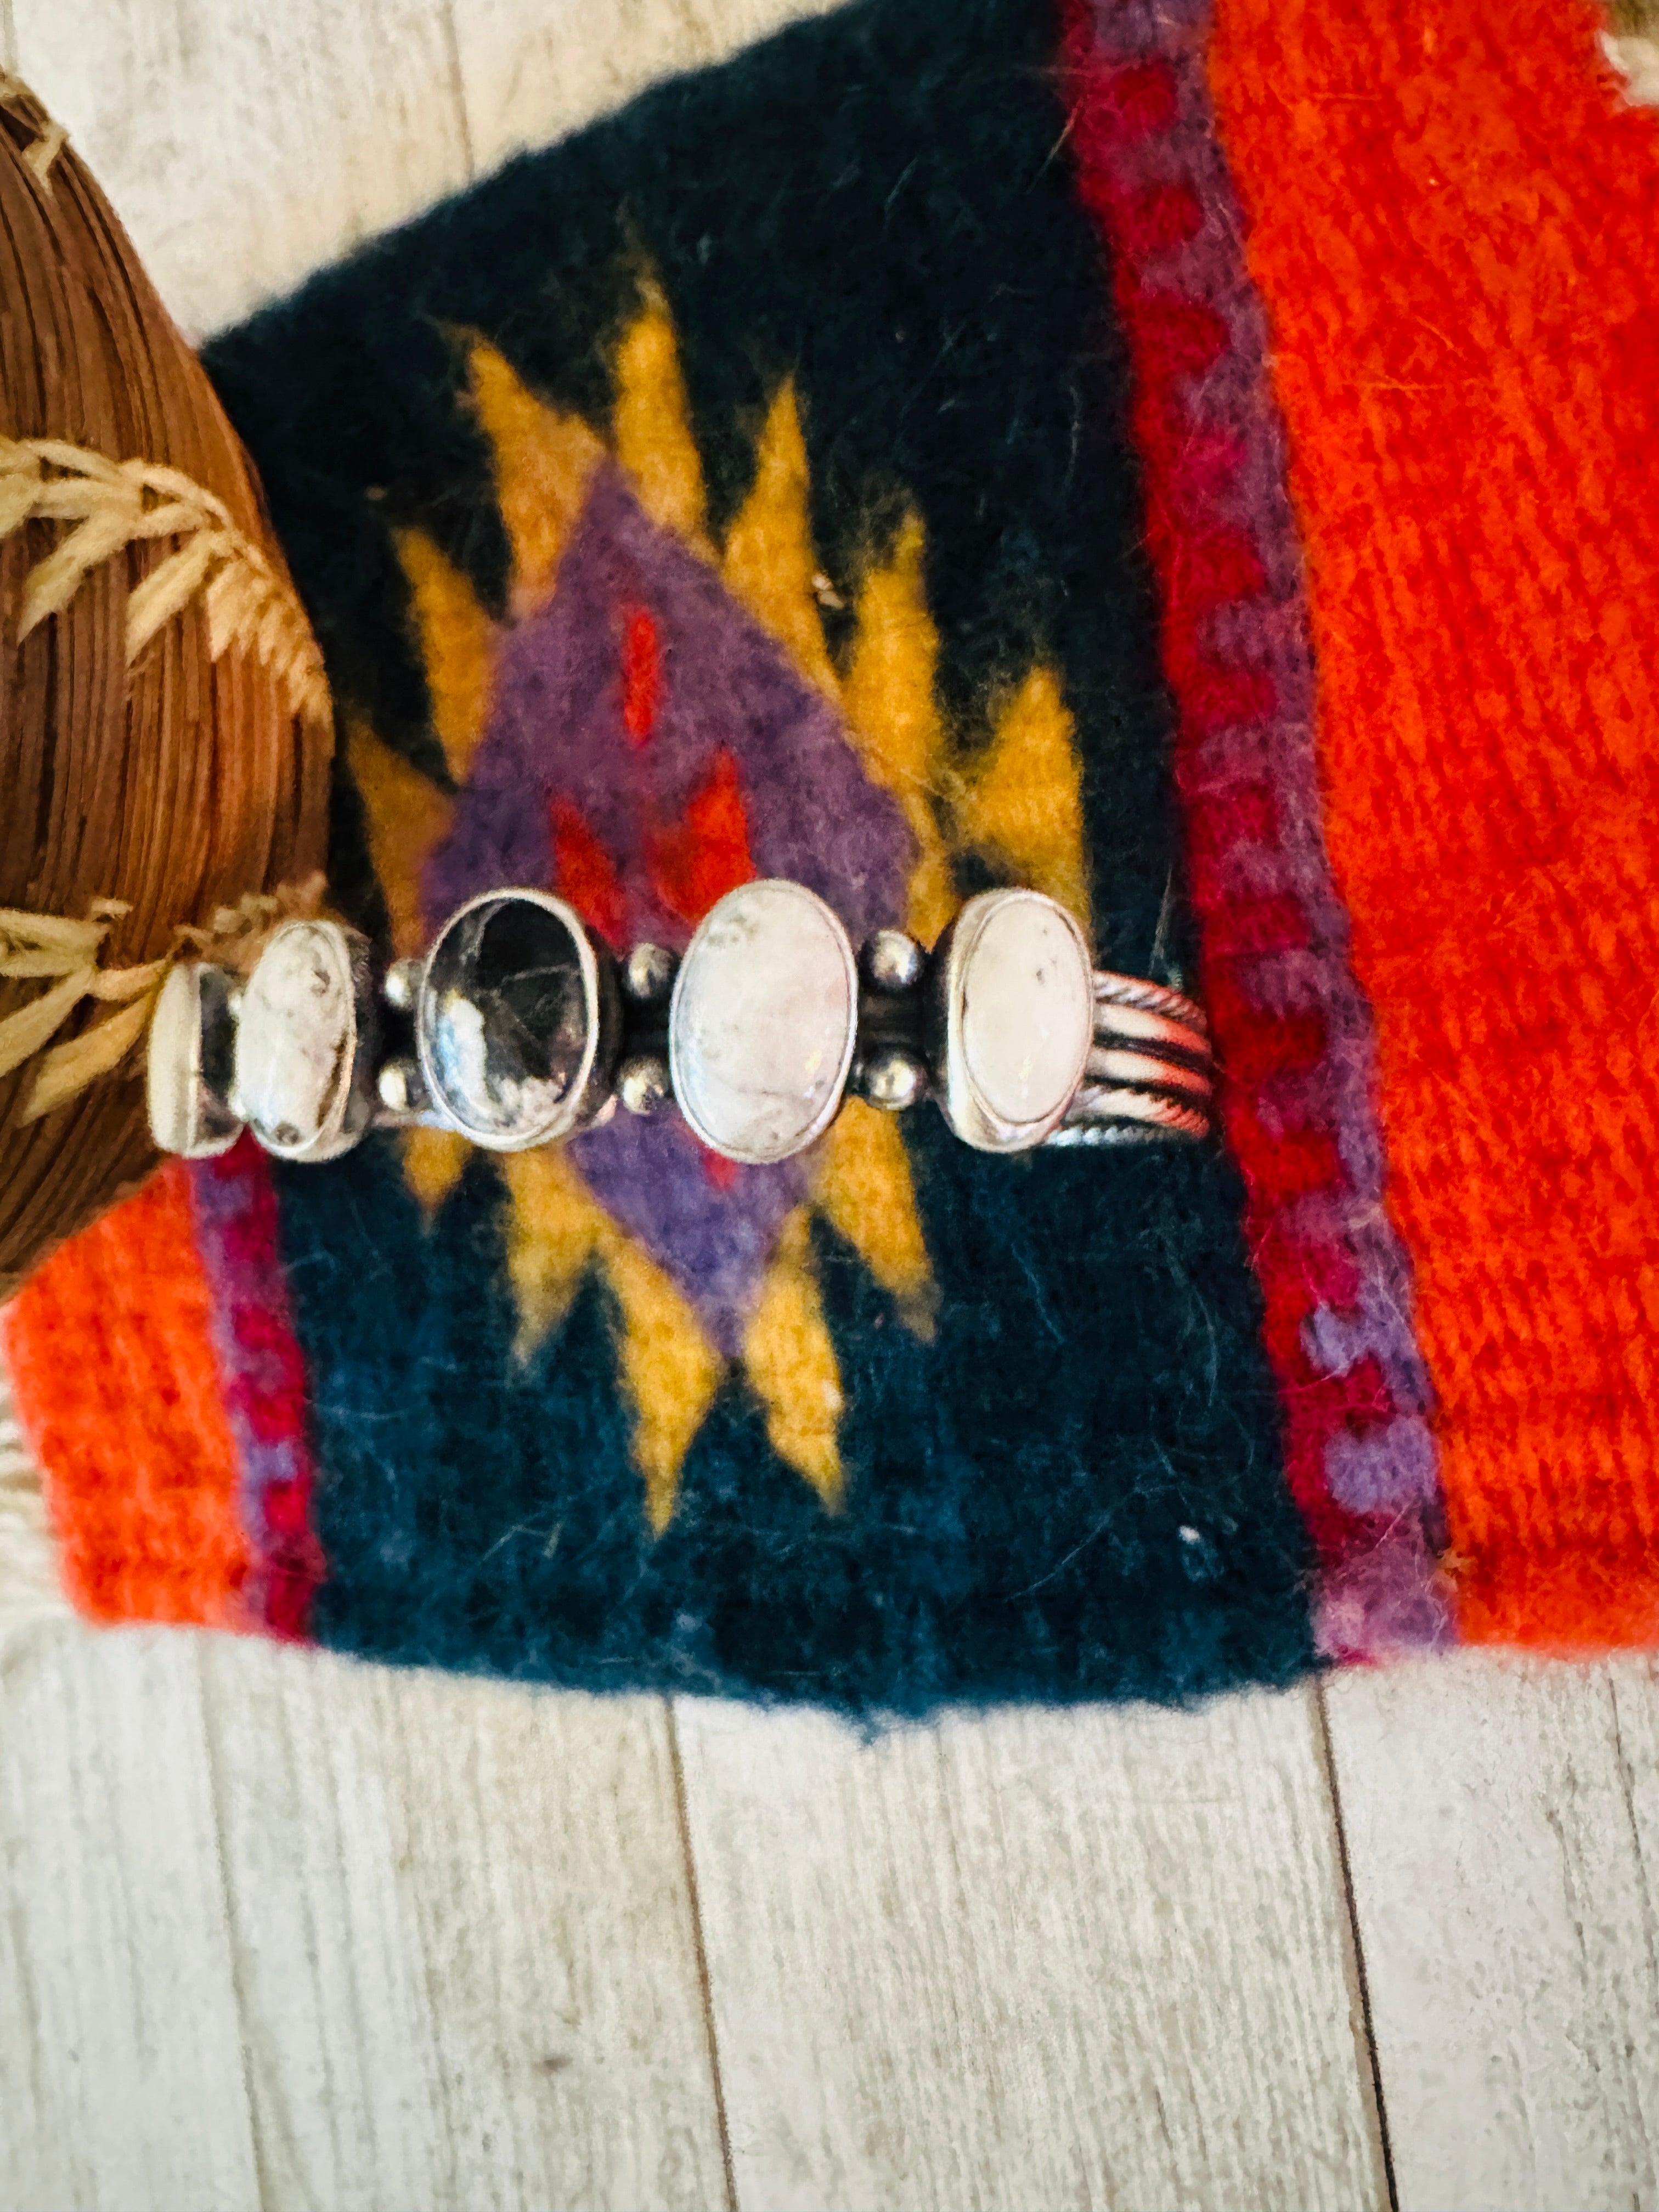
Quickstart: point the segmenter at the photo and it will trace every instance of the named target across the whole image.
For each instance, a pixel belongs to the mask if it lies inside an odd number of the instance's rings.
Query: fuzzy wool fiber
[[[381,241],[210,349],[210,370],[257,461],[343,707],[400,812],[342,773],[332,879],[364,924],[383,934],[395,902],[377,860],[422,809],[470,821],[496,739],[447,741],[462,632],[431,618],[441,587],[510,638],[558,611],[560,585],[538,613],[477,364],[499,360],[544,423],[580,424],[630,468],[645,512],[726,569],[790,386],[810,491],[807,520],[824,645],[793,659],[855,711],[882,578],[915,580],[885,666],[932,654],[921,708],[945,734],[934,813],[958,824],[943,866],[957,896],[1006,871],[1009,842],[1050,836],[1076,792],[1082,875],[1100,957],[1135,973],[1174,972],[1190,959],[1156,603],[1128,422],[1126,354],[1070,167],[1053,19],[1024,0],[868,0],[638,101]],[[315,1527],[326,1564],[311,1620],[323,1642],[380,1656],[610,1687],[653,1684],[911,1711],[951,1698],[1190,1695],[1243,1680],[1284,1680],[1312,1662],[1306,1535],[1289,1493],[1236,1171],[1223,1157],[1171,1150],[988,1160],[954,1143],[928,1109],[906,1127],[901,1188],[919,1224],[928,1297],[899,1293],[890,1218],[846,1236],[829,1200],[766,1242],[751,1293],[776,1325],[714,1323],[678,1247],[648,1252],[584,1212],[568,1281],[535,1252],[494,1162],[441,1172],[424,1200],[385,1140],[327,1170],[279,1173],[282,1249],[314,1403]],[[672,696],[677,609],[616,554],[617,778],[641,761],[648,821],[678,822],[699,787],[652,751],[654,626]],[[541,763],[512,785],[596,896],[660,901],[669,875],[604,828],[599,801]],[[672,331],[703,493],[688,492],[675,423],[623,409],[618,360]],[[705,1326],[715,1358],[685,1363],[683,1388],[708,1400],[647,1512],[641,1437],[668,1463],[661,1342]],[[817,767],[787,784],[736,739],[732,773],[756,837],[780,805],[811,832]],[[842,889],[881,884],[893,833],[873,806]],[[817,1389],[836,1406],[829,1441],[791,1396]],[[893,779],[919,869],[933,830]],[[540,1266],[539,1334],[515,1295]]]

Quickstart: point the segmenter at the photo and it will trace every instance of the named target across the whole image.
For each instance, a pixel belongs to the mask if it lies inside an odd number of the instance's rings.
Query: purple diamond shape
[[[867,777],[833,704],[805,682],[706,565],[647,518],[618,470],[606,463],[597,472],[549,600],[508,634],[498,658],[489,717],[448,834],[428,861],[422,890],[429,927],[479,891],[514,884],[547,887],[555,881],[550,807],[556,799],[571,805],[617,870],[633,934],[684,949],[690,927],[659,901],[647,866],[649,839],[681,820],[723,751],[735,763],[756,873],[805,883],[838,912],[854,941],[902,918],[913,841],[895,799]],[[591,1189],[690,1296],[720,1349],[734,1353],[783,1218],[811,1184],[805,1158],[768,1167],[714,1166],[678,1121],[643,1121],[623,1114],[572,1148]],[[624,720],[623,662],[628,626],[643,611],[655,629],[661,685],[648,737],[630,736]]]

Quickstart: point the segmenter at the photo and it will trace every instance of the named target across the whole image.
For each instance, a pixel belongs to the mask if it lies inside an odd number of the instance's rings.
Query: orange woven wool
[[[1376,1011],[1393,1212],[1414,1255],[1420,1336],[1431,1370],[1462,1635],[1576,1648],[1659,1638],[1659,662],[1652,632],[1658,598],[1659,131],[1651,115],[1621,110],[1584,0],[1219,0],[1212,67],[1222,126],[1250,218],[1249,262],[1268,309],[1310,572],[1330,854],[1352,918],[1355,966]]]
[[[242,1626],[238,1596],[250,1562],[239,1515],[235,1455],[210,1334],[210,1293],[195,1241],[185,1171],[166,1168],[142,1192],[64,1247],[27,1281],[8,1313],[5,1349],[19,1413],[49,1474],[49,1503],[61,1542],[64,1584],[76,1606],[95,1619]]]

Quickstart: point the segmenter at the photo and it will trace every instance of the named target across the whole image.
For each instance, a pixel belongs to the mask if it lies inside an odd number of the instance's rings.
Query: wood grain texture
[[[556,0],[531,9],[520,0],[450,0],[471,144],[481,175],[523,147],[547,144],[623,104],[647,85],[672,74],[720,61],[793,20],[827,12],[842,0]]]
[[[663,1703],[654,1698],[604,1700],[374,1668],[324,1656],[222,1642],[204,1654],[206,1705],[252,2111],[266,2207],[387,2208],[684,2207],[700,2212],[723,2202],[724,2185],[702,1997]]]
[[[1401,2212],[1576,2212],[1659,2204],[1659,1691],[1647,1661],[1583,1668],[1465,1656],[1332,1681],[1325,1690]]]
[[[119,213],[169,308],[191,336],[199,337],[289,289],[317,266],[467,181],[469,161],[447,9],[426,0],[280,0],[280,5],[249,5],[249,0],[11,0],[19,69],[72,135]]]
[[[28,1626],[0,1655],[0,2206],[164,2211],[725,2202],[716,2106],[663,1710],[376,1671],[252,1646]],[[1199,1713],[1003,1714],[863,1743],[824,1719],[682,1706],[684,1790],[742,2212],[800,2205],[1381,2206],[1385,2191],[1322,1765],[1307,1696],[1231,1700]],[[1401,2202],[1406,2212],[1659,2203],[1659,2014],[1652,1867],[1659,1852],[1659,1691],[1644,1666],[1518,1674],[1474,1659],[1333,1683],[1326,1694]],[[670,70],[711,60],[818,3],[814,0],[0,0],[0,51],[52,104],[112,193],[175,313],[195,331],[213,329],[526,143],[546,143]]]
[[[231,1934],[219,1858],[194,1639],[165,1632],[92,1633],[65,1623],[27,1630],[7,1642],[0,1673],[0,2204],[27,2212],[256,2212],[261,2202],[234,1986]]]
[[[526,144],[545,143],[620,104],[656,78],[720,58],[793,18],[823,11],[836,0],[558,0],[532,9],[518,0],[284,0],[280,8],[250,7],[245,0],[96,0],[96,27],[60,0],[8,0],[16,65],[71,133],[126,224],[163,297],[188,333],[198,338],[278,295],[360,240],[402,222]]]
[[[692,1703],[676,1707],[738,2203],[743,2208],[1042,2205],[1045,2207],[1379,2207],[1387,2200],[1357,2014],[1343,1966],[1344,1913],[1331,1809],[1309,1693],[1231,1698],[1192,1715],[1149,1711],[1006,1711],[862,1741],[826,1717]]]

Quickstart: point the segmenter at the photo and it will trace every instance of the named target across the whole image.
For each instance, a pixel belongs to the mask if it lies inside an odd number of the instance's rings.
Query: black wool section
[[[835,1515],[771,1448],[761,1408],[735,1368],[689,1452],[668,1530],[647,1529],[603,1276],[591,1278],[556,1334],[527,1363],[516,1358],[500,1175],[481,1158],[428,1224],[381,1139],[326,1169],[280,1171],[283,1256],[315,1401],[318,1526],[329,1565],[315,1616],[323,1641],[382,1657],[605,1687],[682,1686],[900,1713],[976,1698],[1187,1698],[1243,1680],[1282,1681],[1313,1664],[1305,1533],[1284,1484],[1279,1425],[1232,1166],[1196,1149],[985,1158],[957,1144],[928,1108],[905,1124],[941,1313],[934,1341],[919,1343],[854,1253],[818,1222],[814,1254],[842,1376],[846,1504]],[[445,781],[391,531],[420,525],[504,615],[508,554],[485,450],[465,398],[465,337],[486,336],[533,389],[606,425],[613,350],[650,273],[672,307],[718,534],[747,489],[760,422],[781,377],[795,377],[811,471],[817,555],[844,600],[908,504],[924,521],[942,705],[963,744],[981,742],[997,701],[1040,654],[1056,664],[1077,727],[1102,957],[1145,974],[1181,862],[1169,781],[1170,724],[1127,405],[1127,374],[1092,229],[1073,200],[1048,8],[1028,0],[866,0],[651,94],[385,239],[210,347],[208,363],[255,459],[340,696],[435,780]],[[335,806],[334,883],[373,927],[379,905],[349,780]]]
[[[465,338],[484,335],[536,391],[603,426],[612,404],[611,361],[649,271],[671,305],[718,534],[749,489],[757,432],[779,382],[795,376],[811,467],[815,537],[826,572],[849,607],[861,572],[908,503],[926,523],[927,600],[940,632],[941,702],[969,744],[988,733],[988,713],[1038,656],[1061,665],[1084,767],[1098,951],[1109,963],[1139,971],[1152,948],[1175,863],[1167,707],[1126,409],[1127,357],[1104,293],[1099,236],[1077,202],[1063,146],[1067,120],[1053,80],[1054,21],[1042,0],[869,0],[834,17],[796,26],[724,67],[672,82],[550,150],[520,157],[488,181],[364,250],[206,348],[204,360],[261,472],[276,527],[343,701],[364,708],[380,735],[444,782],[392,529],[423,527],[500,615],[510,562],[485,446],[465,401]]]
[[[842,1442],[857,1476],[835,1516],[771,1450],[761,1409],[734,1375],[693,1445],[667,1534],[650,1538],[618,1401],[605,1291],[592,1279],[556,1340],[526,1366],[514,1359],[496,1170],[480,1158],[428,1229],[386,1143],[373,1139],[330,1175],[281,1170],[283,1243],[317,1397],[318,1528],[330,1565],[314,1613],[319,1640],[368,1656],[604,1689],[649,1686],[826,1703],[858,1714],[906,1714],[988,1699],[1186,1698],[1246,1680],[1285,1682],[1310,1664],[1299,1522],[1284,1507],[1273,1452],[1224,1379],[1256,1362],[1257,1303],[1248,1276],[1214,1277],[1194,1194],[1232,1179],[1226,1164],[1195,1151],[1177,1157],[1185,1205],[1174,1206],[1123,1156],[1005,1163],[969,1153],[935,1125],[916,1149],[927,1232],[947,1293],[934,1345],[919,1348],[853,1254],[820,1227],[817,1259],[851,1409]],[[1102,1169],[1116,1181],[1121,1237],[1043,1280],[1008,1267],[1033,1230],[1058,1240]]]

